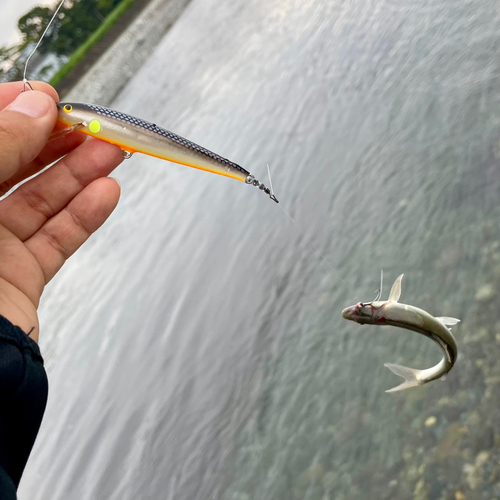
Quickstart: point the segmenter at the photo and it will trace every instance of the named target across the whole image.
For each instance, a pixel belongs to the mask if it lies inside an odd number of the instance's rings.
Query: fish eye
[[[66,104],[63,109],[66,113],[70,113],[72,110],[72,106],[70,104]]]

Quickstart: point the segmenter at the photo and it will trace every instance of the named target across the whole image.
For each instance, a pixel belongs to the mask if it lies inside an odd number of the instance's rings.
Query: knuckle
[[[11,122],[4,120],[0,120],[0,142],[8,144],[12,144],[12,142],[18,142],[19,132],[14,125],[13,127]]]
[[[68,214],[72,221],[78,228],[82,230],[85,235],[86,238],[90,236],[91,232],[87,227],[83,219],[68,207],[67,210]]]
[[[13,184],[7,180],[8,181],[1,182],[0,185],[0,197],[4,196],[13,186]]]
[[[42,215],[45,219],[49,219],[53,215],[54,211],[50,204],[44,196],[40,194],[36,187],[36,184],[26,183],[20,189],[23,197],[28,205],[32,209],[36,212]]]
[[[66,251],[65,246],[60,240],[55,233],[51,231],[46,228],[42,227],[39,232],[44,236],[48,243],[56,252],[62,256],[65,261],[72,255]]]

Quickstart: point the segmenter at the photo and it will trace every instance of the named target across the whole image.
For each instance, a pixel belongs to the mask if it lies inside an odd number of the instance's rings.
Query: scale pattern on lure
[[[253,177],[249,172],[239,165],[188,140],[157,126],[157,125],[129,115],[97,105],[76,103],[58,103],[58,121],[69,127],[61,133],[56,133],[57,138],[61,135],[75,130],[119,146],[127,159],[134,153],[138,152],[239,180],[257,187],[266,193],[273,201],[278,202],[272,191]]]
[[[368,324],[384,326],[394,326],[414,331],[429,338],[439,345],[444,354],[443,359],[436,365],[428,369],[422,370],[414,369],[391,363],[383,364],[397,375],[406,379],[403,383],[385,392],[394,392],[421,385],[440,378],[451,370],[456,361],[458,352],[456,342],[448,326],[456,325],[461,320],[447,317],[434,317],[425,311],[414,306],[398,303],[401,293],[401,282],[404,275],[400,275],[394,283],[387,301],[380,301],[381,287],[374,301],[367,303],[361,302],[342,311],[342,316],[346,319],[362,324]]]
[[[100,115],[110,118],[113,118],[131,125],[157,133],[181,145],[206,155],[217,161],[242,172],[247,176],[251,174],[240,166],[210,151],[205,148],[194,143],[167,130],[161,128],[154,124],[123,113],[100,106],[88,104],[88,106]]]

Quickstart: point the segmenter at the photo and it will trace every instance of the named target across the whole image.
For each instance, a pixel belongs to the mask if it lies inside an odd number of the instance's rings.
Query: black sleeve
[[[37,344],[21,329],[0,315],[0,500],[15,500],[17,488],[40,426],[46,404],[48,392],[48,383],[42,357]]]

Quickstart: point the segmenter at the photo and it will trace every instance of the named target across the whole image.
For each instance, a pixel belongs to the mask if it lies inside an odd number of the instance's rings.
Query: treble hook
[[[374,299],[370,302],[366,303],[360,303],[362,307],[363,306],[367,306],[371,305],[375,302],[376,302],[381,298],[383,286],[383,269],[381,269],[381,280],[380,287],[377,291],[376,289],[376,295]]]
[[[255,178],[253,175],[248,175],[245,181],[247,184],[251,184],[257,187],[259,187],[259,189],[264,191],[265,193],[269,195],[270,199],[276,202],[276,203],[280,203],[279,202],[275,195],[273,191],[269,165],[267,165],[270,185],[272,189],[270,189],[264,185],[264,184],[257,180]]]
[[[23,80],[23,88],[21,92],[22,93],[26,91],[26,87],[27,87],[32,91],[34,90],[32,86],[28,80],[24,77]]]

